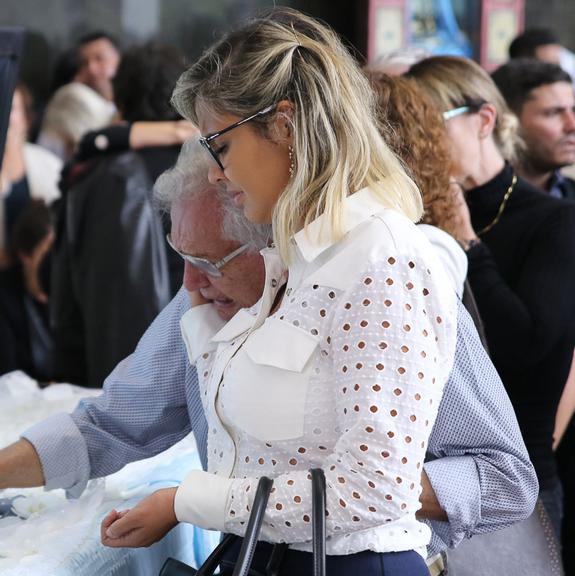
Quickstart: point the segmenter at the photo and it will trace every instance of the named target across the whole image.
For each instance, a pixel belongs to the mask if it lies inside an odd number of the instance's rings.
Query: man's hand
[[[419,519],[424,519],[440,521],[449,521],[447,514],[441,507],[429,478],[424,470],[421,476],[422,491],[420,497],[420,501],[422,506],[416,513],[416,517]]]
[[[133,509],[120,512],[113,510],[103,519],[101,526],[101,540],[103,545],[111,547],[147,547],[164,537],[178,523],[174,510],[174,500],[177,488],[169,488],[157,491],[144,499]]]
[[[189,292],[189,297],[190,303],[192,308],[198,306],[211,303],[212,301],[207,299],[202,296],[199,290],[194,290],[196,291]]]

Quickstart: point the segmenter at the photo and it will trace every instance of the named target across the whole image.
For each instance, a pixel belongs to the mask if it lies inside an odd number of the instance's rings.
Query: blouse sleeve
[[[456,297],[443,280],[433,275],[421,259],[399,256],[370,264],[351,287],[338,298],[338,304],[332,308],[326,347],[319,354],[328,360],[330,371],[328,377],[333,384],[333,401],[339,438],[332,452],[323,461],[327,484],[328,534],[344,534],[386,524],[419,509],[420,479],[428,439],[453,359],[455,336]],[[204,527],[243,534],[257,483],[256,477],[232,479],[218,477],[202,471],[193,471],[184,481],[178,490],[175,504],[177,517]],[[303,542],[311,539],[311,485],[308,471],[299,469],[276,477],[266,513],[263,535],[269,541]],[[294,468],[299,454],[294,452]]]

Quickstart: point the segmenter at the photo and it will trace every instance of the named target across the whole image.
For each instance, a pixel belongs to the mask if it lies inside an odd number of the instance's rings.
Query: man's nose
[[[195,291],[210,286],[210,281],[208,276],[203,272],[186,261],[184,269],[184,278],[183,282],[185,289],[189,292]]]
[[[573,110],[567,110],[564,119],[564,131],[570,133],[574,131],[575,131],[575,111]]]

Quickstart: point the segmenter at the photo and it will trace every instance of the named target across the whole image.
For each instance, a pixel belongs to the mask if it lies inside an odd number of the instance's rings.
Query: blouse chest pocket
[[[221,407],[226,417],[234,426],[263,441],[276,441],[296,438],[303,435],[304,429],[306,399],[309,381],[318,345],[318,338],[297,327],[274,318],[268,318],[261,327],[252,333],[230,363],[224,377],[224,388],[220,390]]]

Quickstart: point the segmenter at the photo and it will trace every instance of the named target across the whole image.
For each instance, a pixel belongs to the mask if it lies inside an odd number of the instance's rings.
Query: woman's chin
[[[265,210],[259,209],[255,207],[248,202],[243,205],[244,216],[245,214],[246,219],[255,224],[270,224],[272,219],[270,214]]]

